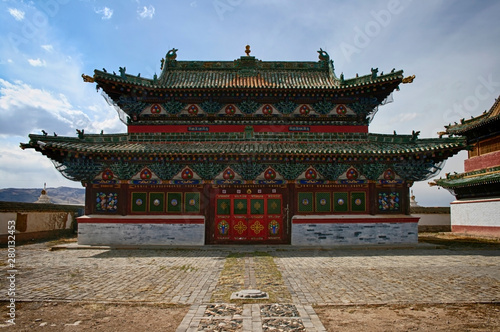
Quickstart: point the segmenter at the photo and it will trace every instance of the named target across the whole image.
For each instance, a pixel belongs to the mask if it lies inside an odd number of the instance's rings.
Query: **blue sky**
[[[480,114],[489,108],[500,94],[500,23],[500,1],[402,0],[339,1],[335,0],[288,1],[282,0],[198,0],[176,1],[118,0],[111,1],[77,0],[51,0],[29,1],[0,0],[0,188],[15,187],[42,187],[45,181],[49,187],[65,186],[80,187],[79,183],[69,181],[57,172],[49,159],[31,150],[21,151],[19,143],[28,141],[28,134],[43,131],[76,137],[76,128],[97,133],[104,129],[104,133],[126,132],[125,127],[92,84],[83,83],[81,73],[92,75],[94,69],[117,70],[124,65],[129,73],[149,77],[160,72],[160,59],[173,47],[178,48],[178,60],[233,60],[243,55],[245,46],[250,43],[253,56],[265,61],[316,61],[318,48],[326,50],[334,61],[337,77],[342,73],[348,78],[369,73],[373,66],[386,73],[393,68],[405,70],[405,75],[417,75],[414,83],[401,86],[401,90],[394,93],[394,102],[381,107],[370,127],[370,132],[407,134],[414,130],[421,130],[420,138],[433,137],[449,123]],[[417,200],[423,206],[445,206],[454,199],[447,191],[429,187],[425,181],[412,186]],[[447,161],[444,172],[463,171],[465,151]]]

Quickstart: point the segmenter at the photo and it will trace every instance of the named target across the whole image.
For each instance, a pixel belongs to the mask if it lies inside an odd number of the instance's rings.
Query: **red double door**
[[[232,194],[230,195],[223,194],[216,195],[215,218],[215,232],[214,237],[216,242],[221,243],[242,243],[246,242],[255,243],[283,243],[285,236],[283,220],[283,202],[281,194]]]

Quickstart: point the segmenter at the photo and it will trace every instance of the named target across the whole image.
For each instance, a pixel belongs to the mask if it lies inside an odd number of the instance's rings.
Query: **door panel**
[[[279,242],[284,240],[282,202],[282,194],[236,195],[232,195],[217,195],[216,197],[214,238],[219,242],[230,243],[254,243]]]

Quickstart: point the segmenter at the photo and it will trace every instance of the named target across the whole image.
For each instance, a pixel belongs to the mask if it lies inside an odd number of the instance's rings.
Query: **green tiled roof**
[[[140,87],[175,89],[214,89],[237,88],[277,89],[339,89],[366,86],[386,82],[393,82],[400,83],[403,78],[403,71],[392,71],[386,74],[371,74],[344,80],[343,77],[339,78],[335,75],[332,61],[321,60],[317,62],[279,62],[261,61],[254,58],[255,57],[243,57],[233,61],[179,61],[173,60],[167,61],[160,76],[156,78],[149,79],[124,73],[120,74],[110,73],[99,70],[94,71],[94,80],[98,83],[103,81],[129,84]]]
[[[498,123],[500,123],[500,97],[495,100],[495,102],[489,111],[485,112],[481,115],[467,120],[463,119],[458,123],[452,124],[454,125],[445,126],[447,134],[458,135],[466,135],[470,131],[474,130],[477,128],[489,125],[494,125],[498,126]]]
[[[435,180],[436,184],[446,189],[452,189],[475,186],[486,184],[500,183],[500,166],[488,168],[475,171],[456,174],[447,174],[447,177],[445,179],[441,179]]]
[[[451,155],[465,148],[465,141],[460,138],[449,138],[417,139],[409,135],[387,135],[354,133],[350,134],[314,133],[303,134],[289,133],[256,133],[250,138],[245,138],[244,133],[210,133],[189,133],[184,135],[174,134],[127,134],[105,135],[85,135],[84,139],[70,137],[34,135],[30,135],[30,143],[22,146],[45,150],[62,151],[87,155],[103,154],[110,155],[135,155],[139,156],[154,155],[182,155],[235,154],[239,155],[258,154],[303,155],[337,155],[385,157],[390,157],[420,153],[433,153],[443,151],[452,151]]]

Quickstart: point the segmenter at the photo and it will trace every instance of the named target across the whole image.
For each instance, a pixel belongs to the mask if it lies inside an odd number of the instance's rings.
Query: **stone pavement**
[[[306,249],[287,246],[279,247],[258,246],[250,247],[213,246],[179,249],[118,250],[96,249],[50,251],[45,243],[16,247],[16,301],[42,301],[46,300],[67,301],[139,302],[189,304],[191,308],[177,331],[213,330],[212,323],[235,324],[235,331],[266,331],[271,329],[266,325],[278,324],[282,321],[296,325],[296,331],[325,331],[313,309],[313,305],[344,305],[410,303],[447,303],[500,302],[500,250],[468,249],[458,250],[417,248],[372,249]],[[246,288],[256,288],[263,272],[255,267],[256,252],[268,255],[279,272],[272,281],[265,281],[268,287],[283,285],[291,301],[277,305],[275,315],[267,316],[268,308],[264,302],[250,304],[246,303],[220,304],[231,310],[216,314],[211,308],[214,304],[212,295],[223,286],[236,291]],[[227,262],[236,253],[241,253],[241,263],[245,266],[239,275],[227,275]],[[7,285],[7,279],[2,277],[0,285],[4,290]]]

